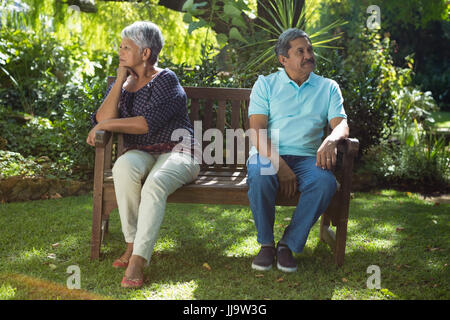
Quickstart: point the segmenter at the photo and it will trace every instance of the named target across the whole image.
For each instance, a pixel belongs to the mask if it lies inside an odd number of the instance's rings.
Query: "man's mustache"
[[[303,64],[302,62],[302,66],[308,63],[316,64],[315,63],[315,59],[310,59],[306,60]]]

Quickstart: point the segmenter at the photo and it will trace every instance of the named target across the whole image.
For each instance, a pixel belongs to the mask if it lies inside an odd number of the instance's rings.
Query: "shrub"
[[[69,46],[63,46],[47,32],[39,36],[30,31],[22,30],[11,31],[5,28],[0,31],[0,85],[0,126],[1,148],[21,154],[25,157],[35,157],[46,156],[60,169],[60,175],[86,178],[91,174],[93,166],[93,148],[86,144],[85,140],[90,128],[89,115],[101,104],[106,88],[106,77],[118,63],[118,57],[107,52],[97,51],[88,54],[84,51],[81,42],[74,37],[74,42]]]
[[[13,176],[33,177],[37,177],[56,178],[54,177],[70,178],[69,170],[60,163],[62,162],[53,162],[47,156],[35,157],[31,156],[25,157],[19,153],[10,151],[0,150],[0,179],[6,179]]]
[[[60,100],[64,89],[64,85],[70,78],[70,72],[73,67],[73,62],[70,57],[72,51],[64,48],[49,34],[41,37],[30,31],[18,30],[10,30],[3,27],[0,31],[0,69],[0,101],[16,110],[32,114],[38,114],[42,115],[51,113],[51,108]]]
[[[42,169],[40,165],[36,163],[34,157],[29,157],[25,158],[19,153],[2,150],[0,150],[0,179],[5,179],[12,176],[32,176],[40,174]]]
[[[6,140],[4,149],[18,153],[25,157],[35,157],[46,156],[61,170],[57,170],[59,177],[86,178],[92,175],[94,154],[94,149],[85,142],[88,133],[91,128],[90,115],[101,103],[106,89],[106,79],[94,78],[90,82],[79,86],[73,84],[67,85],[59,107],[60,117],[54,116],[55,120],[52,121],[48,118],[32,115],[17,111],[13,111],[11,107],[5,108],[0,108],[0,116],[4,121],[0,121],[0,136]]]
[[[440,193],[448,193],[450,190],[450,144],[446,145],[444,137],[438,137],[432,132],[428,132],[421,129],[416,120],[414,128],[408,129],[408,133],[405,141],[384,141],[377,145],[373,146],[366,151],[363,159],[365,168],[372,172],[380,185],[427,193],[439,192]]]

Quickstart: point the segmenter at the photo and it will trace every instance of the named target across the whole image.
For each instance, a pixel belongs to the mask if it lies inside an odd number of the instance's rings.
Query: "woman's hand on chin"
[[[122,66],[120,64],[117,70],[117,81],[121,82],[122,84],[125,83],[128,78],[129,74],[130,75],[135,79],[139,78],[138,77],[134,70],[128,67]]]

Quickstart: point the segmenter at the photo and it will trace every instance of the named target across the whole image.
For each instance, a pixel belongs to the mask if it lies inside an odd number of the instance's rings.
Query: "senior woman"
[[[188,117],[186,95],[176,76],[171,70],[158,68],[156,63],[164,41],[161,32],[157,26],[150,22],[137,22],[123,29],[119,55],[120,61],[116,80],[108,89],[103,103],[92,116],[93,128],[86,139],[88,144],[95,146],[95,131],[102,130],[124,133],[124,145],[126,152],[116,160],[112,172],[122,229],[127,247],[121,257],[114,261],[113,266],[127,268],[121,283],[122,287],[141,287],[144,280],[144,267],[149,264],[152,253],[163,218],[167,197],[178,188],[196,178],[200,169],[198,163],[194,158],[197,143],[193,140],[193,129]],[[175,148],[179,141],[172,141],[172,133],[178,129],[187,133],[180,144],[190,144],[180,148]]]

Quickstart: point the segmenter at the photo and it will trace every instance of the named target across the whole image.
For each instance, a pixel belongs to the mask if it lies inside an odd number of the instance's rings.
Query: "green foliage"
[[[417,41],[416,48],[409,49],[415,51],[418,58],[420,57],[415,66],[416,74],[414,82],[419,85],[422,89],[431,91],[437,103],[442,111],[450,111],[450,90],[449,86],[450,80],[450,20],[444,21],[437,21],[430,23],[427,29],[421,32],[423,33]]]
[[[186,12],[183,17],[183,21],[189,24],[188,30],[190,34],[197,29],[205,27],[209,30],[214,26],[216,20],[232,26],[227,34],[222,33],[218,38],[219,42],[222,46],[232,39],[245,44],[247,41],[241,33],[247,33],[248,29],[247,24],[242,16],[242,12],[249,12],[250,10],[248,3],[243,0],[228,0],[220,1],[213,0],[209,3],[205,1],[195,4],[193,0],[187,0],[184,4],[182,10]]]
[[[339,38],[339,34],[328,36],[329,31],[345,23],[345,21],[338,19],[324,27],[317,29],[312,27],[313,23],[309,27],[309,20],[313,21],[314,11],[320,1],[310,0],[303,3],[291,0],[274,0],[264,1],[256,0],[258,12],[262,11],[266,12],[267,16],[261,15],[255,17],[252,12],[250,4],[241,0],[212,1],[196,3],[192,0],[187,0],[182,8],[185,12],[184,21],[189,24],[189,32],[205,27],[209,30],[219,23],[228,26],[223,28],[227,33],[219,32],[217,36],[221,51],[219,57],[227,56],[226,63],[221,68],[228,70],[233,69],[235,79],[239,78],[239,83],[248,85],[247,79],[252,79],[250,87],[259,73],[266,73],[271,72],[280,65],[272,50],[280,34],[288,28],[295,27],[306,30],[310,34],[310,38],[315,47],[329,47],[330,42]]]
[[[398,44],[396,52],[393,56],[396,65],[403,65],[405,57],[415,51],[415,61],[414,70],[416,74],[413,81],[425,91],[430,91],[442,110],[450,110],[450,94],[448,85],[450,80],[450,26],[448,1],[442,0],[413,0],[409,1],[387,0],[377,0],[370,3],[380,5],[382,18],[381,25],[383,34],[387,32]]]
[[[107,75],[112,73],[117,62],[117,57],[111,58],[108,53],[94,51],[89,57],[78,42],[68,46],[63,46],[52,38],[52,34],[37,35],[25,30],[10,31],[5,29],[0,32],[3,53],[1,57],[4,66],[0,75],[0,81],[3,85],[0,91],[0,113],[3,120],[0,124],[0,135],[7,141],[5,149],[16,152],[26,157],[31,156],[37,157],[46,156],[59,168],[59,176],[85,177],[91,173],[93,166],[93,149],[84,142],[91,126],[89,116],[100,103],[104,95]]]
[[[366,168],[374,175],[377,180],[378,185],[388,186],[400,189],[425,193],[448,193],[450,189],[450,144],[445,145],[445,139],[434,134],[425,132],[415,128],[408,136],[406,143],[397,141],[389,142],[383,142],[368,149],[363,158]]]
[[[57,177],[64,178],[71,178],[70,170],[60,162],[54,162],[45,156],[38,157],[30,156],[25,157],[19,153],[10,151],[0,150],[0,180],[15,176],[30,177],[40,177],[53,178]]]
[[[57,158],[59,155],[55,149],[58,144],[59,138],[55,131],[53,123],[49,119],[41,117],[35,117],[25,113],[15,112],[8,108],[2,108],[0,111],[0,115],[3,120],[0,124],[0,130],[2,137],[7,140],[7,149],[12,150],[26,156],[33,156],[46,155],[53,159]]]
[[[76,178],[85,178],[89,173],[81,169],[92,169],[92,150],[81,144],[81,139],[80,135],[89,128],[89,124],[86,120],[81,118],[75,122],[81,127],[81,121],[85,121],[84,128],[78,128],[77,132],[66,130],[75,120],[56,120],[52,122],[47,118],[35,116],[18,112],[14,112],[9,108],[2,108],[0,111],[0,116],[4,121],[0,122],[0,134],[6,141],[6,149],[15,154],[16,156],[9,159],[4,157],[0,160],[0,164],[5,167],[6,176],[16,174],[34,175],[57,176],[63,178],[71,177]],[[37,158],[49,163],[42,167],[39,165],[39,161],[35,164],[33,164]],[[17,163],[19,167],[12,165],[12,162],[19,159]],[[23,161],[16,157],[23,157]],[[17,171],[17,167],[24,171]]]
[[[36,174],[40,174],[41,168],[35,161],[34,157],[29,157],[25,158],[19,153],[12,152],[8,151],[0,150],[0,179],[5,179],[12,176],[32,176]]]
[[[200,59],[200,44],[205,42],[215,44],[214,35],[208,34],[208,30],[198,30],[195,34],[190,35],[183,22],[183,14],[158,5],[156,1],[124,1],[120,2],[112,1],[97,1],[95,4],[98,9],[96,13],[80,12],[69,8],[67,1],[57,0],[4,0],[5,6],[18,3],[28,8],[25,12],[4,11],[0,23],[11,29],[28,29],[41,36],[46,33],[52,33],[55,39],[65,46],[71,45],[74,41],[79,42],[88,55],[95,51],[102,51],[116,54],[120,43],[121,30],[128,25],[139,20],[150,20],[160,27],[165,39],[165,45],[161,53],[163,57],[175,63],[197,64]]]
[[[220,67],[216,59],[214,59],[214,51],[212,46],[206,47],[202,46],[202,57],[201,61],[198,65],[176,64],[166,61],[161,62],[161,67],[168,67],[176,73],[181,85],[184,86],[207,87],[237,87],[239,86],[236,80],[232,77],[230,73],[220,71]]]
[[[396,65],[393,56],[398,50],[398,42],[392,41],[388,33],[381,37],[382,32],[366,30],[366,4],[353,0],[329,3],[322,9],[324,24],[339,17],[345,18],[350,23],[341,27],[344,36],[336,42],[344,49],[330,51],[318,50],[327,59],[318,61],[318,73],[336,80],[341,87],[346,111],[349,117],[350,135],[359,139],[363,166],[377,178],[379,184],[424,192],[439,191],[445,192],[449,181],[449,154],[444,140],[434,134],[431,130],[433,122],[430,112],[437,111],[436,104],[430,92],[422,92],[414,83],[414,54],[406,56],[401,66]],[[384,7],[380,4],[383,18]]]
[[[262,38],[258,37],[258,40],[243,47],[245,49],[256,50],[257,54],[256,58],[249,60],[243,71],[246,72],[250,70],[258,70],[268,62],[273,66],[278,64],[278,60],[274,53],[273,49],[280,34],[290,28],[296,28],[304,30],[308,33],[313,46],[316,48],[331,48],[327,44],[341,37],[337,34],[331,37],[325,37],[329,31],[335,28],[346,24],[345,20],[339,19],[320,29],[314,32],[308,25],[311,15],[315,8],[312,1],[306,1],[300,8],[298,2],[290,0],[268,0],[269,7],[265,6],[262,1],[258,1],[258,5],[262,7],[268,15],[267,19],[260,16],[256,25],[258,29],[262,30],[266,34]]]
[[[430,22],[438,20],[444,20],[448,18],[448,7],[446,0],[410,0],[406,1],[390,0],[374,0],[370,3],[380,6],[382,14],[382,28],[386,31],[390,31],[395,32],[399,29],[408,28],[412,28],[416,30],[427,27]]]
[[[386,131],[399,138],[399,140],[404,142],[408,140],[411,133],[411,127],[414,122],[421,121],[427,130],[433,125],[435,121],[432,116],[432,111],[436,111],[437,107],[433,98],[430,92],[422,92],[416,88],[404,87],[398,90],[393,92],[393,101],[394,111],[392,119],[393,123],[391,127],[386,127]]]
[[[40,37],[31,31],[13,30],[4,28],[0,30],[0,54],[0,101],[5,104],[28,113],[40,113],[49,112],[48,107],[51,102],[60,100],[64,84],[67,80],[71,67],[73,67],[73,62],[70,57],[70,51],[63,49],[50,33],[47,37]]]
[[[377,144],[380,140],[394,134],[398,134],[398,128],[411,125],[414,118],[423,121],[429,118],[429,112],[435,110],[435,104],[429,93],[423,93],[413,86],[413,78],[414,74],[413,69],[414,61],[412,55],[406,57],[404,67],[395,66],[392,56],[398,45],[387,36],[383,37],[379,33],[366,29],[365,5],[353,0],[349,0],[344,2],[328,4],[322,8],[324,24],[333,21],[338,17],[344,17],[350,23],[341,27],[344,36],[336,41],[336,45],[343,47],[342,50],[319,50],[319,54],[326,58],[318,61],[318,73],[336,80],[341,87],[346,111],[349,117],[351,135],[360,139],[360,155],[369,147]]]
[[[106,77],[100,74],[92,78],[89,82],[82,83],[72,85],[61,105],[64,111],[61,120],[56,122],[56,127],[61,136],[61,141],[63,144],[60,149],[63,155],[67,155],[70,160],[70,167],[72,171],[72,175],[84,178],[91,176],[94,165],[94,149],[86,143],[86,138],[91,128],[90,117],[93,111],[99,107],[103,100],[106,89]]]

